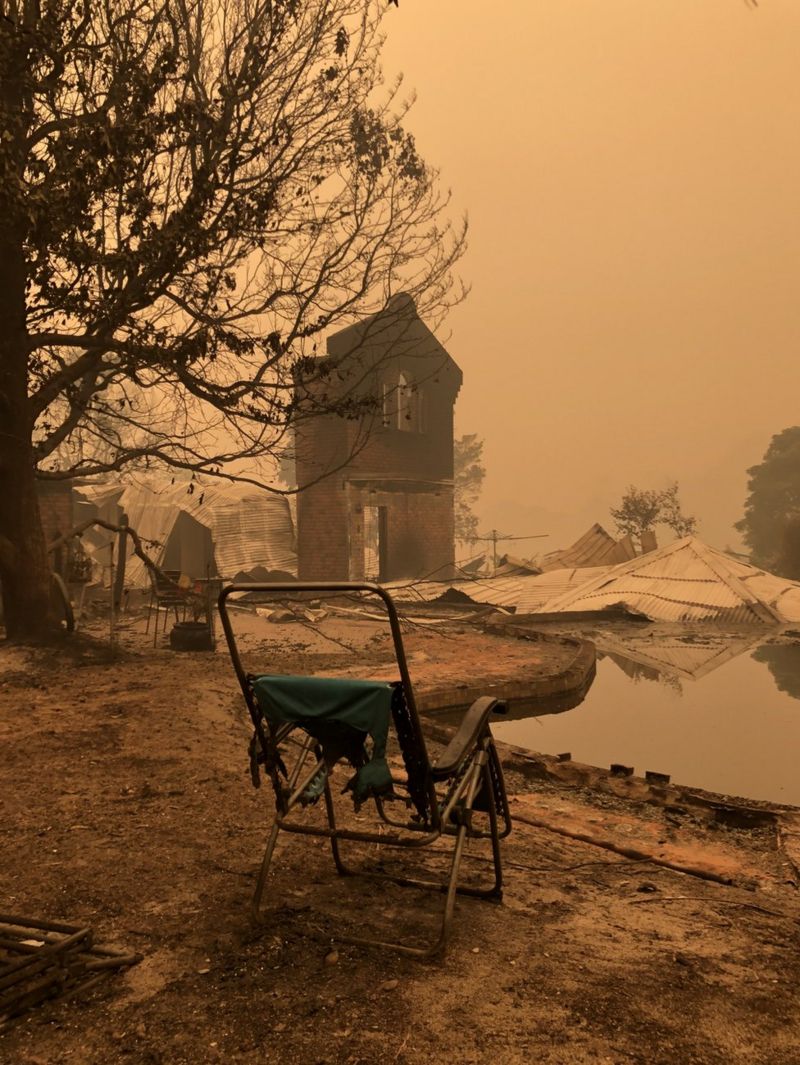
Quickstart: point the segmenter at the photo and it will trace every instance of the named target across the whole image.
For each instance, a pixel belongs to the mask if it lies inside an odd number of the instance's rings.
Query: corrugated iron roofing
[[[735,559],[691,536],[646,555],[615,566],[583,567],[548,571],[536,576],[487,578],[446,582],[394,582],[391,589],[399,600],[431,601],[452,588],[463,592],[473,601],[514,609],[519,613],[554,613],[570,611],[600,611],[620,604],[653,620],[672,622],[721,620],[733,625],[800,622],[800,583],[787,581]]]
[[[543,571],[581,567],[585,568],[597,566],[614,565],[633,559],[636,555],[631,537],[627,536],[619,541],[615,540],[596,522],[571,547],[548,554],[541,565]]]
[[[288,502],[282,497],[274,496],[254,489],[238,498],[227,487],[204,501],[202,519],[198,509],[194,516],[207,522],[214,536],[216,562],[220,573],[227,577],[233,577],[238,571],[249,570],[256,566],[293,573],[297,571],[293,529]]]
[[[542,612],[585,611],[601,610],[620,603],[655,620],[682,622],[715,619],[722,619],[733,624],[800,621],[800,584],[783,580],[732,558],[692,537],[687,537],[657,551],[613,568],[607,575],[595,578],[547,602]]]
[[[146,481],[116,486],[112,491],[107,485],[87,486],[76,490],[83,498],[103,507],[105,516],[118,520],[122,511],[127,514],[129,524],[142,538],[155,544],[150,553],[157,565],[162,562],[166,544],[180,513],[184,512],[212,532],[217,569],[224,577],[233,577],[237,572],[258,566],[295,573],[296,569],[293,526],[289,506],[285,498],[243,484],[195,483],[190,493],[190,482],[168,483],[151,477]],[[146,586],[148,579],[144,563],[132,555],[126,568],[126,583],[132,586]],[[117,514],[105,513],[113,506]]]
[[[597,575],[608,572],[608,567],[564,569],[530,576],[458,580],[443,582],[422,581],[418,582],[398,581],[387,585],[399,601],[430,601],[438,598],[450,589],[454,589],[467,595],[472,601],[507,608],[515,608],[517,613],[536,613],[549,599],[559,595]]]

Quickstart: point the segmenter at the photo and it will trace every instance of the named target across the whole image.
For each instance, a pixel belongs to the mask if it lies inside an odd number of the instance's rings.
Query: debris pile
[[[445,582],[438,581],[394,582],[388,586],[400,601],[428,601],[452,599],[454,590],[462,601],[491,605],[522,614],[555,616],[607,617],[612,613],[654,621],[686,623],[699,621],[739,625],[782,625],[800,622],[800,582],[785,580],[708,545],[694,537],[685,537],[657,550],[614,565],[579,565],[566,569],[547,569],[539,575],[507,577],[503,576]]]
[[[17,1015],[47,999],[63,996],[71,997],[94,986],[110,971],[130,966],[141,960],[141,955],[127,954],[94,944],[91,928],[33,919],[18,915],[0,914],[0,1031]]]

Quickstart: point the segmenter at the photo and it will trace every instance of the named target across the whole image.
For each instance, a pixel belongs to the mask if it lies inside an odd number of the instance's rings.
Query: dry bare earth
[[[514,809],[686,843],[728,862],[755,890],[709,883],[654,866],[628,862],[588,845],[519,823],[505,847],[508,886],[502,906],[464,900],[457,907],[453,941],[444,963],[421,964],[399,956],[341,946],[335,964],[325,964],[332,925],[370,918],[401,936],[432,925],[441,899],[336,878],[327,848],[292,839],[280,847],[269,885],[269,919],[262,929],[252,928],[246,910],[263,839],[268,790],[252,791],[245,764],[247,731],[230,667],[223,655],[176,655],[129,638],[137,649],[108,664],[93,649],[80,654],[1,651],[0,680],[0,896],[5,910],[92,925],[99,940],[142,952],[145,961],[80,1002],[55,1004],[29,1014],[0,1037],[0,1061],[11,1063],[153,1063],[250,1062],[312,1063],[539,1062],[568,1065],[603,1062],[791,1065],[800,1061],[800,1034],[797,1029],[800,914],[796,885],[770,831],[709,830],[690,818],[573,788],[528,784],[512,770],[510,787],[521,795]],[[294,625],[277,627],[262,650],[280,653],[283,668],[328,668],[336,657]],[[361,645],[381,661],[387,646],[364,629]],[[476,849],[466,863],[469,873],[485,871]],[[435,647],[435,638],[420,634],[412,651]]]

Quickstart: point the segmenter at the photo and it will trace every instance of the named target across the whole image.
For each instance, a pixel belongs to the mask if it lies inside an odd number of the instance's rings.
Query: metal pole
[[[123,595],[126,564],[127,532],[128,518],[124,512],[120,519],[120,529],[118,537],[117,567],[115,578],[113,582],[113,601],[115,610],[119,612]]]
[[[110,553],[110,647],[113,649],[115,642],[115,578],[114,555],[114,542],[113,539],[109,545]]]

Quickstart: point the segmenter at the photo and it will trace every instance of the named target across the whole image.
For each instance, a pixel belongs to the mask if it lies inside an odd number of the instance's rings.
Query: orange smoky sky
[[[468,212],[472,235],[462,271],[472,284],[471,296],[450,318],[448,348],[466,375],[457,410],[457,432],[483,436],[488,474],[480,510],[483,523],[517,533],[551,532],[546,549],[594,519],[609,525],[608,510],[628,483],[655,488],[677,478],[686,508],[700,518],[700,536],[720,546],[739,543],[731,524],[741,516],[748,466],[760,460],[772,434],[800,421],[798,354],[800,329],[800,6],[797,0],[765,0],[756,8],[741,0],[521,0],[491,5],[480,0],[403,0],[392,9],[383,63],[388,78],[403,71],[406,89],[419,95],[408,122],[426,159],[441,170],[443,185],[452,189],[454,214]]]

